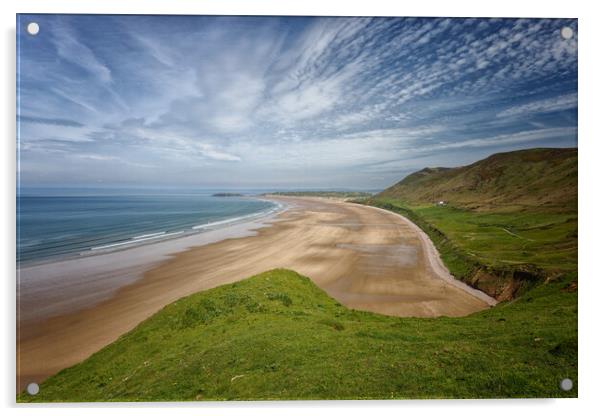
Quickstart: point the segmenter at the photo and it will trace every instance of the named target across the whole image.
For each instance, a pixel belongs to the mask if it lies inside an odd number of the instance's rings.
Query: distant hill
[[[294,197],[312,197],[335,198],[365,198],[373,196],[373,194],[369,192],[355,191],[287,191],[283,192],[273,192],[265,195],[293,196]]]
[[[393,198],[410,204],[446,202],[453,206],[481,210],[507,208],[536,207],[558,210],[575,210],[577,202],[577,148],[537,148],[496,154],[469,165],[455,168],[425,168],[408,176],[396,184],[385,190],[376,197]]]

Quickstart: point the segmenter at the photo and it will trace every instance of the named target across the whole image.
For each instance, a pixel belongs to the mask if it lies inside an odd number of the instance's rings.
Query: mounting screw
[[[564,391],[570,391],[573,387],[573,383],[571,379],[567,378],[560,380],[560,388]]]
[[[572,38],[573,36],[573,32],[572,28],[568,27],[563,27],[560,32],[563,39],[568,40]]]
[[[34,22],[30,22],[27,26],[26,29],[28,33],[29,34],[33,36],[37,35],[39,32],[40,28],[38,23]]]
[[[26,389],[28,394],[33,396],[38,394],[40,389],[39,390],[39,385],[36,383],[32,383],[28,384]]]

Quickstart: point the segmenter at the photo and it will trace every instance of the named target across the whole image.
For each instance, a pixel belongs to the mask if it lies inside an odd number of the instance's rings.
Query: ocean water
[[[17,263],[24,263],[49,260],[57,258],[95,254],[112,250],[116,250],[199,232],[266,215],[278,208],[277,204],[251,197],[216,197],[211,195],[220,191],[203,192],[197,191],[118,190],[30,189],[21,191],[17,197]]]

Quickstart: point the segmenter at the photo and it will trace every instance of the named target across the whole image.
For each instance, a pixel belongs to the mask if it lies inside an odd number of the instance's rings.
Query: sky
[[[497,152],[536,147],[577,147],[577,23],[576,19],[372,18],[157,16],[19,15],[17,30],[17,100],[18,170],[21,186],[109,186],[306,189],[382,189],[425,167],[465,165]],[[29,22],[38,22],[40,31],[34,37],[24,30]],[[574,30],[570,40],[560,35],[562,27]]]

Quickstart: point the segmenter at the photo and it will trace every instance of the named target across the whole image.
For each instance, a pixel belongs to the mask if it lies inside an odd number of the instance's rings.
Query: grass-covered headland
[[[38,396],[19,395],[18,401],[116,401],[326,399],[455,398],[505,397],[576,397],[576,386],[570,393],[559,390],[558,383],[565,376],[577,381],[576,292],[572,284],[574,274],[534,289],[519,299],[464,318],[398,318],[347,309],[328,296],[308,279],[289,270],[272,270],[240,282],[201,292],[174,302],[113,343],[79,364],[63,371],[43,382]]]

